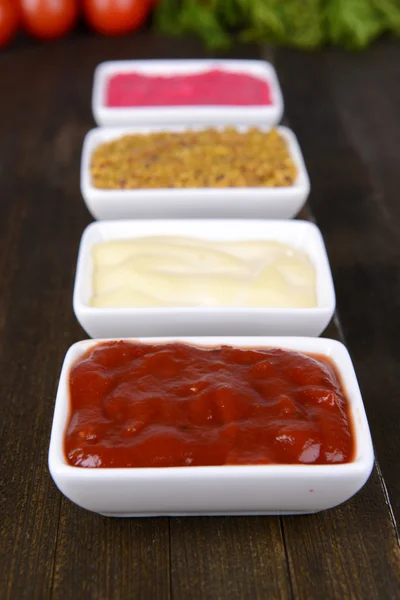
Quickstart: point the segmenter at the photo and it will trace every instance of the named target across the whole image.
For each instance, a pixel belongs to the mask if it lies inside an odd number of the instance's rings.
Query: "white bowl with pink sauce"
[[[156,124],[203,124],[207,125],[241,123],[249,125],[275,125],[280,122],[283,112],[283,99],[275,69],[270,63],[260,60],[233,60],[210,59],[206,60],[140,60],[110,61],[99,64],[95,70],[92,97],[92,107],[94,118],[98,125],[107,126],[114,126]],[[257,99],[253,101],[249,98],[249,104],[234,105],[234,89],[228,96],[233,98],[228,104],[219,104],[185,105],[185,93],[182,94],[182,100],[179,104],[163,106],[161,99],[157,105],[147,106],[109,106],[108,85],[114,76],[129,73],[150,77],[196,76],[216,70],[255,78],[268,86],[269,96],[267,103]],[[245,85],[238,82],[237,89]]]
[[[85,468],[69,465],[64,450],[64,439],[70,415],[69,375],[72,365],[90,349],[103,340],[85,340],[72,345],[66,355],[61,373],[55,405],[49,452],[49,469],[54,482],[64,495],[82,508],[108,516],[125,517],[196,515],[219,515],[308,514],[331,508],[348,500],[366,483],[372,470],[374,458],[372,442],[363,402],[351,359],[347,350],[340,342],[328,339],[286,337],[245,337],[175,338],[151,338],[130,341],[161,343],[176,341],[203,346],[229,345],[241,348],[280,348],[298,352],[316,354],[330,359],[335,365],[347,398],[353,425],[355,448],[354,459],[347,463],[335,464],[262,464],[149,468]]]

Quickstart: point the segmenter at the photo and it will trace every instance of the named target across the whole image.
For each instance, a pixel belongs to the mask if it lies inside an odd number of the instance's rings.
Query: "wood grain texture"
[[[337,294],[337,306],[343,328],[343,333],[354,361],[369,419],[376,451],[397,519],[400,515],[400,479],[397,425],[399,413],[397,372],[400,359],[398,333],[400,326],[400,222],[398,149],[400,144],[400,65],[398,44],[387,42],[358,55],[347,55],[340,52],[327,52],[312,56],[283,51],[278,55],[278,67],[286,99],[286,108],[291,123],[298,135],[304,152],[312,183],[310,205],[324,236],[331,262]]]
[[[390,133],[400,89],[398,82],[399,64],[384,59],[394,51],[389,44],[383,53],[379,46],[358,57],[331,52],[301,57],[302,71],[297,53],[283,50],[277,55],[277,65],[286,101],[286,115],[297,134],[304,152],[312,184],[309,205],[324,236],[334,276],[337,297],[339,336],[347,342],[354,361],[369,419],[378,459],[389,478],[389,493],[398,516],[399,498],[398,491],[399,473],[392,463],[397,446],[395,435],[398,410],[391,386],[397,386],[394,373],[399,351],[394,342],[397,296],[392,286],[397,285],[400,256],[398,204],[393,187],[396,133]],[[381,502],[386,493],[385,485],[376,468],[371,479],[361,493],[344,505],[332,511],[304,519],[283,518],[283,525],[295,596],[301,598],[315,597],[323,585],[325,598],[396,598],[400,596],[398,532],[393,513],[387,520],[388,505]],[[301,526],[309,528],[308,542],[299,551],[296,544]],[[374,548],[379,548],[381,578],[376,570],[377,564]],[[378,158],[380,145],[384,146],[386,162]],[[396,279],[387,276],[388,269]],[[371,85],[371,69],[373,65],[373,81]],[[388,86],[392,93],[388,98]]]
[[[371,478],[363,490],[350,501],[339,507],[315,515],[283,518],[283,529],[289,564],[294,597],[303,600],[322,597],[328,600],[340,600],[344,598],[363,598],[372,600],[393,599],[400,597],[400,552],[392,521],[387,518],[388,508],[384,501],[377,471],[374,469]]]
[[[181,518],[171,519],[171,573],[172,597],[181,600],[189,598],[194,600],[243,599],[273,598],[284,600],[291,599],[290,582],[279,518],[269,517],[225,517],[207,517],[203,518]]]
[[[156,598],[162,600],[170,598],[169,564],[169,534],[168,519],[112,519],[91,514],[65,501],[61,509],[54,574],[52,597],[56,600],[75,600],[79,598],[102,600],[124,600],[128,598],[143,599]]]
[[[69,345],[85,336],[72,313],[72,292],[78,244],[83,228],[91,221],[79,193],[79,162],[84,133],[93,126],[90,102],[93,69],[99,61],[115,58],[206,57],[198,41],[169,39],[145,33],[112,41],[80,32],[51,46],[24,42],[0,54],[0,107],[3,118],[0,127],[0,400],[0,598],[15,600],[122,599],[129,598],[226,599],[394,599],[400,597],[399,552],[395,519],[400,509],[397,421],[399,263],[400,255],[397,151],[399,144],[400,46],[386,41],[365,54],[347,55],[337,52],[302,54],[283,50],[267,54],[277,62],[289,120],[298,135],[309,167],[313,192],[303,217],[316,219],[325,237],[336,284],[339,314],[324,334],[348,341],[363,392],[378,457],[385,481],[376,469],[366,487],[345,505],[318,515],[286,517],[139,519],[107,519],[81,510],[59,494],[48,474],[47,455],[54,400],[62,359]],[[236,47],[231,56],[247,58],[265,56],[265,49]],[[386,480],[394,509],[394,515],[384,489]]]
[[[1,524],[0,593],[9,598],[44,598],[50,595],[52,566],[55,549],[60,498],[49,478],[47,467],[47,451],[57,374],[62,356],[70,340],[63,340],[63,329],[71,323],[69,304],[66,294],[73,269],[59,269],[58,251],[67,258],[71,250],[61,251],[68,239],[63,236],[64,228],[50,202],[43,202],[43,182],[46,172],[38,160],[37,146],[41,144],[43,132],[47,125],[46,107],[40,100],[48,91],[51,81],[37,77],[34,58],[29,55],[13,58],[13,64],[27,69],[24,84],[15,77],[14,69],[4,69],[4,57],[0,63],[2,81],[10,93],[1,95],[2,109],[8,117],[3,119],[0,143],[2,193],[0,205],[1,241],[2,245],[0,275],[0,369],[2,418],[0,424],[0,459],[1,477],[0,504]],[[28,124],[29,106],[37,106],[34,119]],[[37,243],[43,230],[42,244]],[[45,190],[44,196],[51,199]],[[26,93],[31,86],[31,94]]]

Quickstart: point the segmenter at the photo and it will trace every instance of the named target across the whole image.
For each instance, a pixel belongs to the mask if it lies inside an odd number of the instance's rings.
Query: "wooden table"
[[[349,55],[331,50],[309,55],[283,49],[272,53],[256,47],[236,48],[233,57],[267,57],[275,61],[283,88],[288,120],[300,139],[311,178],[312,192],[306,215],[315,218],[324,235],[336,284],[338,313],[326,334],[344,339],[353,357],[369,418],[378,461],[369,482],[355,498],[335,509],[311,516],[269,517],[109,519],[92,514],[72,504],[55,488],[47,469],[47,454],[56,387],[64,353],[71,343],[86,337],[74,318],[71,302],[78,243],[83,229],[91,220],[79,193],[79,164],[83,136],[93,125],[89,100],[94,66],[104,59],[167,57],[200,57],[206,55],[198,42],[167,39],[144,33],[128,39],[110,40],[82,34],[53,45],[22,44],[0,54],[0,388],[1,392],[0,451],[1,482],[0,505],[0,597],[11,599],[192,599],[400,599],[399,547],[396,520],[400,515],[399,416],[398,366],[400,361],[400,167],[400,45],[384,41],[365,53]]]

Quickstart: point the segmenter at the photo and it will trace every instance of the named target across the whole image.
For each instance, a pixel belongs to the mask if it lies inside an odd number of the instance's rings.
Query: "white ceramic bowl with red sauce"
[[[82,468],[69,465],[64,454],[64,437],[69,417],[69,374],[72,364],[89,349],[103,340],[86,340],[73,345],[66,354],[58,387],[49,451],[49,469],[55,484],[71,501],[88,510],[108,516],[119,517],[177,515],[230,515],[293,514],[312,513],[331,508],[348,500],[365,484],[372,470],[374,458],[371,437],[360,391],[350,356],[341,342],[323,338],[242,337],[179,338],[145,338],[136,341],[158,343],[177,341],[203,346],[229,345],[244,348],[275,347],[329,357],[337,369],[349,403],[355,441],[355,457],[351,462],[342,464],[314,465],[244,465],[148,468]]]
[[[221,59],[191,60],[181,60],[144,60],[110,61],[99,64],[95,70],[92,97],[92,107],[94,118],[97,124],[103,126],[112,126],[168,124],[203,124],[207,125],[241,123],[249,125],[275,125],[280,122],[283,112],[283,99],[275,69],[269,62],[258,60],[225,60]],[[265,105],[233,106],[219,105],[180,106],[114,107],[107,106],[107,87],[109,78],[117,74],[134,73],[151,76],[193,75],[207,72],[214,69],[254,76],[266,82],[270,90],[271,104]]]
[[[168,126],[162,127],[99,128],[89,131],[84,140],[81,163],[81,192],[87,207],[94,218],[100,220],[146,218],[257,218],[288,219],[294,217],[304,205],[310,192],[310,182],[300,147],[296,137],[292,131],[284,126],[277,129],[287,142],[289,152],[297,168],[297,177],[293,185],[285,187],[190,188],[128,189],[99,189],[93,186],[90,168],[92,154],[96,147],[103,143],[117,139],[127,134],[146,133],[161,131],[181,132],[190,129],[201,130],[205,127]],[[237,130],[246,131],[249,127],[237,125]],[[268,131],[269,127],[260,127],[263,131]]]
[[[329,262],[321,233],[315,225],[306,221],[236,220],[182,220],[149,220],[94,222],[87,227],[82,236],[78,258],[73,299],[74,312],[80,324],[91,337],[98,338],[136,336],[175,335],[287,335],[319,336],[332,318],[335,308],[335,294]],[[92,280],[93,266],[91,253],[94,245],[105,241],[157,235],[183,236],[211,240],[272,240],[287,244],[306,253],[309,257],[316,271],[317,306],[310,308],[203,307],[100,308],[88,305],[92,293]]]

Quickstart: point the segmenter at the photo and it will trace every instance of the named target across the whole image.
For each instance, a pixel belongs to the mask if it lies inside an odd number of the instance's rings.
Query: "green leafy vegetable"
[[[156,13],[156,25],[161,31],[174,35],[189,33],[198,35],[210,49],[223,49],[228,47],[234,39],[249,41],[253,40],[276,45],[284,45],[307,49],[313,49],[325,44],[332,44],[351,49],[359,49],[366,46],[384,32],[391,32],[400,36],[400,0],[161,0]]]
[[[276,44],[293,45],[301,48],[310,49],[317,47],[323,43],[324,35],[321,5],[323,0],[302,0],[300,10],[298,0],[256,0],[248,0],[249,29],[244,31],[244,37],[250,34],[251,38],[257,41],[262,41],[266,40]]]
[[[380,19],[373,2],[364,0],[334,0],[327,4],[326,12],[329,41],[334,44],[356,49],[365,47],[371,41],[379,35],[384,30],[384,22]]]

